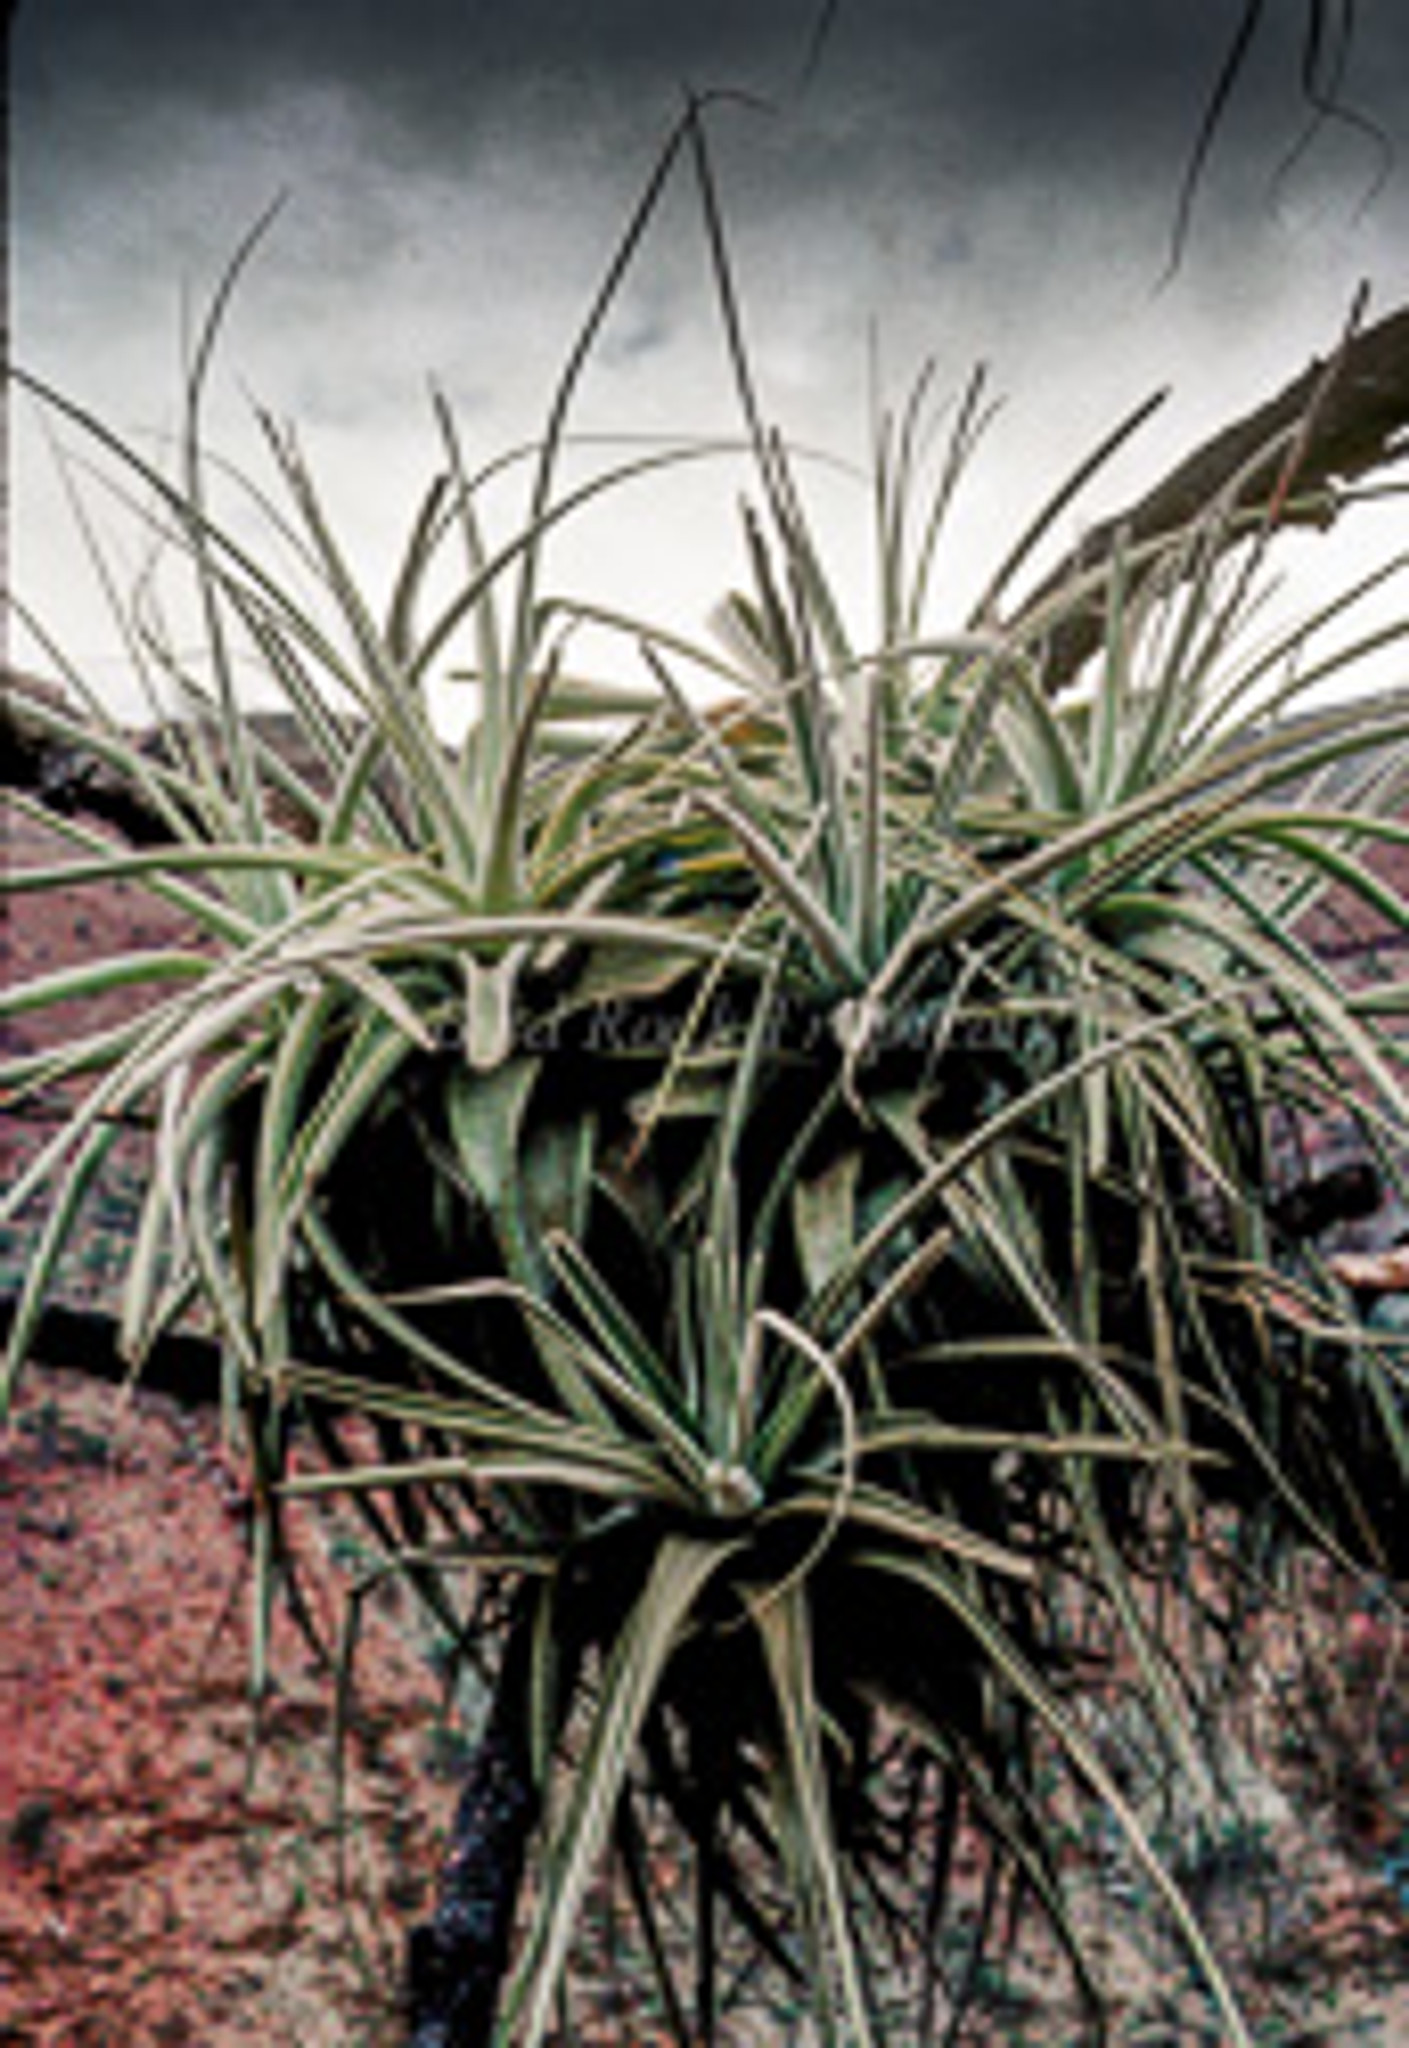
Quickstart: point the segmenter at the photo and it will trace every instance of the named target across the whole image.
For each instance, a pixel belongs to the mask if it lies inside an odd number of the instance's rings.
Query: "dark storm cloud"
[[[403,0],[393,6],[365,0],[255,0],[210,11],[187,0],[22,0],[17,47],[23,83],[57,102],[69,89],[107,96],[127,104],[184,97],[224,106],[280,83],[315,81],[347,83],[427,124],[428,137],[452,130],[467,93],[484,93],[525,72],[584,83],[605,70],[620,80],[653,74],[676,82],[719,64],[741,81],[775,50],[803,45],[811,0],[797,0],[763,13],[742,3],[683,9],[618,0],[583,7],[564,0]]]
[[[16,46],[20,192],[38,219],[51,217],[68,184],[161,148],[161,127],[172,119],[255,119],[272,97],[314,87],[346,94],[393,173],[431,165],[466,171],[485,132],[502,148],[508,125],[519,143],[598,185],[621,162],[635,178],[688,84],[753,93],[776,108],[776,119],[724,123],[751,205],[790,205],[800,190],[821,197],[859,175],[882,194],[937,179],[981,192],[1054,178],[1115,208],[1160,193],[1171,213],[1243,3],[1194,8],[1185,0],[859,0],[447,0],[254,0],[210,10],[190,0],[22,0]],[[1230,193],[1219,181],[1251,173],[1266,187],[1306,133],[1309,113],[1301,80],[1313,0],[1269,0],[1209,156],[1207,205]],[[1392,0],[1361,8],[1342,89],[1361,127],[1325,122],[1315,145],[1368,194],[1385,165],[1370,128],[1409,150],[1409,9]]]
[[[211,11],[185,0],[23,0],[17,47],[23,87],[57,105],[68,91],[104,94],[132,106],[186,95],[218,105],[296,78],[344,81],[421,117],[430,138],[452,129],[466,96],[529,73],[587,86],[603,79],[633,93],[649,80],[664,92],[681,83],[738,87],[787,101],[805,89],[824,95],[849,88],[870,100],[956,106],[978,139],[1004,123],[1031,134],[1116,138],[1127,149],[1175,120],[1187,128],[1210,91],[1237,21],[1237,7],[1191,8],[1186,0],[1091,0],[1077,7],[1066,0],[834,0],[710,0],[399,0],[250,0]],[[1238,91],[1245,114],[1292,111],[1311,0],[1270,0]],[[1361,14],[1347,80],[1347,96],[1391,122],[1406,88],[1409,11],[1383,0]]]
[[[1359,277],[1373,275],[1379,304],[1404,290],[1401,221],[1409,191],[1409,9],[1404,0],[1362,0],[1341,91],[1355,117],[1378,125],[1397,154],[1367,222],[1355,218],[1383,165],[1375,137],[1349,120],[1325,120],[1305,151],[1304,34],[1316,0],[1263,0],[1255,42],[1212,143],[1177,288],[1159,296],[1189,159],[1246,0],[602,0],[87,0],[20,0],[15,37],[16,324],[22,361],[56,385],[140,431],[168,417],[177,305],[204,304],[232,249],[278,191],[292,199],[236,302],[225,344],[243,387],[314,428],[367,520],[420,485],[406,409],[433,373],[489,440],[515,441],[536,420],[686,87],[735,89],[769,108],[718,107],[710,133],[766,404],[802,439],[827,447],[857,414],[875,332],[897,376],[933,352],[956,380],[983,354],[1003,390],[1042,390],[1017,468],[1069,467],[1134,399],[1179,370],[1210,426],[1334,335]],[[736,419],[694,198],[684,177],[673,186],[595,353],[581,401],[589,426],[715,431]],[[45,512],[24,521],[32,575],[68,610],[70,577]],[[18,496],[39,504],[37,444]]]
[[[1008,338],[1013,299],[1031,310],[1118,268],[1125,291],[1148,294],[1165,269],[1192,151],[1246,0],[731,0],[238,0],[217,10],[193,0],[20,0],[16,52],[16,177],[22,331],[50,353],[87,318],[120,319],[124,296],[208,283],[276,191],[290,188],[260,304],[266,327],[309,336],[351,318],[352,296],[376,300],[382,336],[456,297],[461,349],[481,347],[497,284],[512,281],[520,320],[536,334],[561,331],[550,305],[585,305],[679,103],[682,83],[754,94],[770,111],[720,106],[712,121],[722,188],[748,281],[768,306],[816,310],[809,346],[828,348],[856,306],[883,316],[938,293]],[[1409,182],[1409,10],[1400,0],[1363,0],[1340,89],[1354,119],[1325,120],[1309,144],[1302,61],[1316,0],[1264,0],[1256,37],[1213,141],[1192,222],[1202,290],[1240,303],[1260,273],[1324,256],[1394,155],[1377,222],[1401,212]],[[682,192],[606,343],[608,364],[656,357],[699,302],[699,218]],[[449,344],[423,322],[422,362],[442,362]]]

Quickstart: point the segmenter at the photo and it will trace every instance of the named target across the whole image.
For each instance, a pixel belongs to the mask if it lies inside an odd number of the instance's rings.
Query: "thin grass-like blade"
[[[867,2048],[875,2039],[843,1883],[839,1843],[831,1816],[822,1748],[819,1705],[814,1686],[810,1611],[805,1583],[770,1590],[751,1604],[751,1618],[764,1650],[783,1742],[778,1799],[781,1831],[793,1865],[795,1886],[803,1908],[811,1955],[814,2008],[824,2028],[824,2039],[838,2048]],[[840,2014],[830,1988],[835,1973],[840,1985]]]
[[[671,1535],[662,1541],[638,1599],[629,1612],[609,1656],[592,1719],[573,1772],[565,1804],[551,1829],[545,1852],[542,1896],[513,1976],[496,2040],[500,2048],[541,2048],[552,2020],[554,1999],[591,1875],[606,1845],[644,1723],[651,1710],[667,1664],[706,1586],[729,1559],[731,1545]]]
[[[857,1566],[911,1582],[931,1594],[968,1628],[997,1676],[1051,1732],[1075,1773],[1085,1780],[1122,1831],[1136,1860],[1148,1875],[1217,2004],[1230,2041],[1237,2048],[1254,2048],[1253,2039],[1235,1994],[1185,1896],[1151,1844],[1141,1822],[1070,1711],[992,1614],[952,1571],[938,1560],[876,1552],[862,1555]]]

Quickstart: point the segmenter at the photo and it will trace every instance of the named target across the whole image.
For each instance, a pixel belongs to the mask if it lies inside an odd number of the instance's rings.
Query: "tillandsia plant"
[[[493,1684],[434,1918],[412,1941],[410,2002],[416,2042],[539,2044],[554,2030],[591,1879],[615,1855],[676,2037],[711,2040],[721,2018],[725,1932],[791,1979],[829,2043],[882,2041],[888,1976],[911,1971],[922,2039],[948,1998],[940,1938],[964,1821],[1061,1944],[1101,2023],[1063,1877],[1063,1827],[1073,1794],[1113,1815],[1238,2042],[1250,2038],[1223,1967],[1097,1737],[1076,1614],[1098,1611],[1163,1753],[1205,1783],[1205,1672],[1180,1666],[1165,1601],[1197,1607],[1195,1558],[1229,1528],[1265,1578],[1286,1549],[1311,1542],[1402,1573],[1403,1363],[1358,1324],[1290,1197],[1286,1135],[1335,1104],[1390,1181],[1409,1125],[1397,984],[1344,989],[1297,934],[1331,885],[1401,933],[1409,918],[1365,854],[1396,842],[1409,711],[1394,698],[1291,717],[1297,696],[1405,628],[1308,660],[1365,592],[1350,591],[1305,633],[1252,644],[1248,616],[1263,555],[1297,477],[1279,458],[1259,517],[1233,489],[1158,546],[1121,547],[1034,603],[1011,592],[1069,491],[1021,538],[972,619],[939,628],[932,571],[985,404],[974,385],[934,474],[929,383],[875,433],[878,618],[867,632],[829,578],[787,446],[762,425],[698,106],[689,109],[632,224],[558,389],[519,531],[496,544],[448,411],[444,459],[384,611],[361,595],[292,435],[267,425],[312,596],[298,594],[212,510],[199,416],[214,322],[192,373],[182,471],[174,481],[65,409],[129,466],[198,587],[207,663],[197,668],[138,617],[131,651],[166,716],[159,743],[133,741],[70,674],[73,704],[31,714],[132,781],[156,842],[127,854],[80,819],[61,821],[75,858],[5,878],[11,892],[130,875],[188,914],[202,941],[8,989],[10,1013],[131,981],[153,998],[134,1019],[7,1065],[9,1100],[65,1083],[78,1097],[3,1205],[43,1217],[9,1342],[8,1395],[54,1268],[121,1118],[149,1114],[154,1158],[120,1333],[132,1366],[193,1302],[216,1324],[255,1463],[260,1587],[296,1586],[280,1520],[291,1496],[342,1488],[465,1656],[487,1651]],[[692,160],[758,488],[745,533],[753,580],[710,647],[551,593],[545,555],[559,521],[640,471],[702,452],[683,442],[562,491],[557,480],[577,374],[681,155]],[[698,1871],[688,1957],[661,1926],[645,1848],[663,1811]],[[565,667],[574,625],[616,628],[631,686],[585,684]],[[457,747],[435,730],[427,684],[447,664],[473,675],[482,709]],[[1103,623],[1078,689],[1053,696],[1053,637],[1094,604]],[[291,714],[276,727],[245,712],[235,679],[252,664]],[[298,1436],[322,1446],[325,1470],[291,1468]]]

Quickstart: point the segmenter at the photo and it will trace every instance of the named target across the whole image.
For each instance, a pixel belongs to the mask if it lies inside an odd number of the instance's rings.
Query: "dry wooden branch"
[[[1331,358],[1317,358],[1276,396],[1221,430],[1180,462],[1137,502],[1093,528],[1021,606],[1027,619],[1057,606],[1063,592],[1088,580],[1122,544],[1128,555],[1157,551],[1224,499],[1230,511],[1269,516],[1280,528],[1298,524],[1328,529],[1343,508],[1349,486],[1409,453],[1409,306],[1348,337]],[[1100,645],[1104,626],[1104,604],[1098,596],[1057,611],[1046,650],[1045,674],[1049,690],[1062,688]]]

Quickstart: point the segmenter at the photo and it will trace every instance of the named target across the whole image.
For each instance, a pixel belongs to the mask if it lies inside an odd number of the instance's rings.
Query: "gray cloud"
[[[721,105],[711,121],[717,165],[768,403],[801,438],[855,447],[872,324],[897,378],[934,350],[953,385],[982,353],[1019,401],[1014,473],[1030,497],[1039,470],[1073,461],[1124,406],[1176,372],[1188,396],[1168,431],[1179,441],[1237,408],[1331,337],[1361,274],[1389,295],[1404,289],[1401,222],[1409,195],[1409,10],[1398,0],[1364,3],[1344,92],[1398,147],[1388,182],[1364,220],[1356,213],[1379,164],[1373,144],[1347,124],[1326,123],[1280,182],[1276,173],[1307,126],[1298,80],[1306,0],[1267,0],[1266,25],[1212,152],[1183,270],[1160,294],[1181,178],[1238,9],[1151,0],[840,0],[817,67],[803,74],[820,0],[249,0],[214,12],[184,0],[21,0],[15,46],[18,343],[21,359],[125,425],[170,417],[182,295],[203,299],[244,231],[280,189],[291,197],[235,306],[225,358],[260,397],[302,419],[370,524],[410,499],[425,460],[423,379],[437,375],[494,444],[530,430],[688,83],[756,94],[770,110]],[[734,418],[696,204],[684,178],[668,197],[582,391],[590,424],[712,429]],[[68,589],[46,516],[19,535],[35,581]],[[620,554],[630,569],[657,535]],[[36,502],[28,457],[21,502]]]
[[[1079,8],[1044,0],[837,0],[818,65],[803,86],[803,66],[822,0],[674,0],[401,0],[394,8],[373,0],[245,0],[213,14],[184,0],[25,0],[17,33],[20,115],[32,101],[79,146],[78,125],[106,105],[110,118],[136,122],[177,101],[210,114],[246,109],[274,84],[324,83],[354,89],[403,127],[406,144],[437,156],[526,79],[559,119],[630,129],[646,98],[657,120],[680,85],[740,87],[833,125],[848,107],[881,147],[903,146],[931,121],[961,131],[975,169],[1023,174],[1040,157],[1096,173],[1187,149],[1227,48],[1234,10],[1190,8],[1186,0],[1096,0]],[[1296,86],[1309,0],[1271,0],[1220,145],[1228,150],[1293,140],[1304,117]],[[1409,11],[1382,0],[1361,15],[1346,85],[1347,100],[1392,132],[1403,128],[1409,84]]]
[[[293,194],[269,263],[286,265],[280,312],[381,281],[430,305],[456,271],[463,303],[499,296],[508,277],[526,305],[590,288],[678,107],[680,83],[737,87],[769,99],[771,113],[721,107],[713,122],[724,192],[744,253],[784,278],[808,260],[885,302],[973,272],[985,297],[1123,244],[1140,246],[1148,290],[1162,273],[1183,173],[1238,11],[1173,0],[986,0],[837,0],[816,67],[802,71],[823,0],[398,0],[247,0],[212,13],[185,0],[21,0],[16,38],[16,178],[22,309],[42,335],[59,300],[105,273],[140,295],[161,279],[208,278],[277,189]],[[1262,29],[1212,152],[1196,218],[1195,271],[1259,273],[1343,240],[1382,167],[1374,140],[1348,123],[1325,122],[1310,142],[1298,80],[1309,0],[1268,0]],[[1361,9],[1344,95],[1401,148],[1370,218],[1385,233],[1409,194],[1409,8],[1379,0]],[[656,251],[655,301],[633,329],[653,342],[672,325],[698,226],[680,211],[681,234]]]
[[[20,239],[75,252],[94,239],[129,264],[185,269],[202,249],[223,253],[281,186],[296,198],[278,242],[295,264],[360,279],[390,252],[385,188],[414,181],[432,204],[419,229],[400,205],[396,234],[446,232],[464,261],[485,260],[484,244],[463,239],[471,221],[499,263],[505,213],[533,250],[576,273],[567,244],[604,256],[679,105],[680,85],[736,87],[769,100],[771,113],[722,108],[714,123],[730,210],[755,234],[867,253],[864,268],[890,291],[928,268],[952,270],[960,247],[979,265],[1030,248],[1034,261],[1055,260],[1100,216],[1138,225],[1152,284],[1164,267],[1182,179],[1236,13],[1175,0],[1092,0],[1078,8],[1043,0],[838,0],[814,70],[803,70],[823,0],[422,0],[245,0],[214,15],[183,0],[22,0],[16,44],[17,184]],[[1319,219],[1328,235],[1352,220],[1383,167],[1374,141],[1348,124],[1327,123],[1299,156],[1308,121],[1297,80],[1309,0],[1269,0],[1265,24],[1210,158],[1195,223],[1211,248],[1221,248],[1231,213],[1244,246],[1275,254],[1285,221]],[[1345,89],[1348,101],[1404,146],[1375,211],[1388,219],[1409,193],[1409,9],[1384,0],[1362,12]]]

